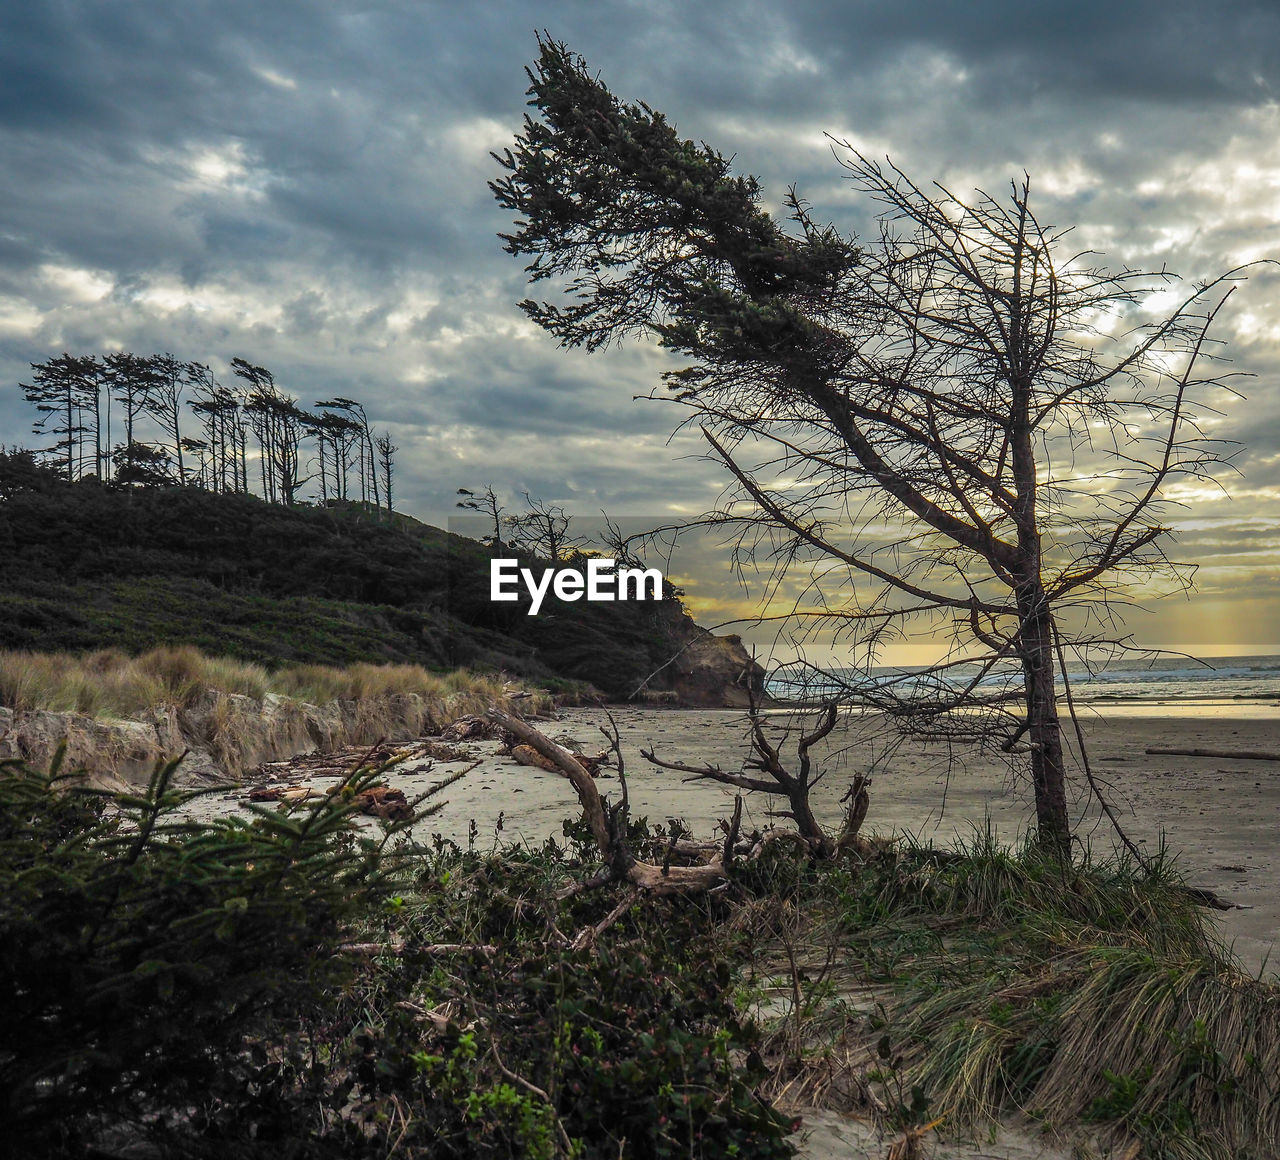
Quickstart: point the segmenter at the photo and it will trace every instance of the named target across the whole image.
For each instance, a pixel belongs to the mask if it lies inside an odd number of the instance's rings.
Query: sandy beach
[[[1108,706],[1106,714],[1082,717],[1094,774],[1130,836],[1143,851],[1155,854],[1163,840],[1192,885],[1211,889],[1237,907],[1213,916],[1247,970],[1275,970],[1271,947],[1280,936],[1280,761],[1147,753],[1151,748],[1280,753],[1280,705],[1240,702],[1214,705]],[[854,773],[872,774],[871,805],[864,832],[883,835],[907,833],[942,845],[962,841],[989,825],[1007,843],[1020,840],[1033,816],[1029,786],[993,754],[910,741],[893,743],[874,718],[847,720],[815,750],[815,768],[827,770],[812,796],[819,818],[835,824],[841,816],[840,799]],[[641,748],[653,748],[660,758],[737,770],[749,754],[745,718],[741,711],[621,708],[610,711],[620,733],[633,815],[658,823],[678,817],[702,837],[733,810],[733,790],[656,768],[640,757]],[[563,818],[576,816],[576,800],[566,780],[497,754],[497,742],[470,742],[459,747],[481,763],[441,795],[445,807],[416,826],[420,838],[437,834],[486,849],[495,841],[537,844],[560,835]],[[539,726],[587,754],[606,748],[599,728],[608,722],[601,709],[569,709]],[[1117,838],[1081,777],[1070,786],[1078,836],[1097,855],[1111,853]],[[440,777],[470,763],[409,762],[394,771],[389,780],[412,797]],[[744,800],[744,825],[766,828],[777,802],[749,793]],[[771,711],[767,730],[785,754],[795,750],[785,710]],[[199,813],[207,816],[237,808],[243,790],[200,799]],[[618,792],[615,775],[605,772],[599,785],[606,796]]]

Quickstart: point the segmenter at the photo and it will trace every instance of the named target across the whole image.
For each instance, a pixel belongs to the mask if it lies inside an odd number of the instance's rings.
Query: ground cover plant
[[[1086,856],[1066,868],[1031,847],[1016,853],[979,834],[966,847],[948,851],[899,842],[858,865],[813,866],[797,872],[794,887],[804,923],[778,927],[763,961],[786,979],[789,964],[808,964],[809,982],[766,1038],[771,1096],[848,1108],[867,1104],[898,1130],[985,1131],[1000,1118],[1023,1117],[1100,1154],[1180,1158],[1274,1156],[1280,1146],[1280,1117],[1275,1078],[1280,1067],[1280,986],[1242,973],[1210,928],[1199,901],[1163,857],[1144,867],[1124,857],[1097,862]]]
[[[985,1132],[994,1120],[1017,1116],[1115,1155],[1162,1157],[1273,1156],[1280,1147],[1278,988],[1240,973],[1207,928],[1194,897],[1164,863],[1061,861],[980,839],[950,852],[883,840],[833,858],[793,840],[765,843],[758,858],[733,860],[718,886],[689,893],[643,890],[608,866],[587,820],[566,822],[563,839],[534,848],[503,844],[501,831],[458,844],[439,835],[414,844],[394,825],[362,835],[349,828],[349,797],[383,771],[365,770],[329,801],[200,826],[178,821],[164,768],[146,792],[127,797],[58,788],[61,781],[8,762],[0,770],[0,958],[8,1000],[0,1017],[0,1065],[11,1142],[29,1155],[599,1157],[790,1156],[805,1109],[825,1105],[875,1119],[899,1155],[912,1155],[929,1133]],[[679,866],[688,838],[677,819],[661,827],[611,813],[634,857],[653,867]]]
[[[726,984],[731,968],[723,955],[694,953],[715,930],[696,903],[620,923],[608,944],[547,940],[547,926],[506,890],[476,888],[499,873],[532,907],[552,906],[556,922],[595,921],[616,899],[542,897],[541,890],[591,868],[562,849],[482,857],[441,841],[426,850],[407,843],[396,825],[363,838],[350,830],[351,798],[384,771],[361,770],[333,797],[304,809],[256,809],[253,818],[195,825],[174,812],[189,795],[170,788],[173,766],[160,767],[145,793],[121,796],[87,791],[11,762],[0,764],[0,961],[8,1000],[0,1020],[0,1082],[6,1094],[8,1143],[25,1155],[308,1156],[618,1156],[787,1156],[790,1122],[754,1093],[738,1058],[739,1028]]]

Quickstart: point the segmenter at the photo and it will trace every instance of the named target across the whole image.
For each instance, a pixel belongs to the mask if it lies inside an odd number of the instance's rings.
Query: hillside
[[[241,495],[216,495],[192,488],[118,489],[87,481],[66,483],[52,473],[6,470],[12,457],[0,456],[0,556],[5,562],[5,582],[0,592],[0,648],[80,651],[114,646],[134,652],[164,644],[192,643],[204,650],[273,665],[304,660],[343,665],[357,661],[415,662],[435,668],[498,668],[543,681],[586,681],[611,698],[624,698],[683,649],[685,663],[669,665],[649,688],[678,691],[683,699],[716,703],[728,669],[746,659],[730,638],[711,638],[686,615],[678,602],[561,605],[530,618],[526,603],[494,605],[488,599],[488,551],[484,546],[398,514],[392,524],[353,504],[341,508],[283,507]]]

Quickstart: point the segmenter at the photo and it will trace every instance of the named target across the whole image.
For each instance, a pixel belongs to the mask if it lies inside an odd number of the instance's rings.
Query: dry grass
[[[921,1084],[952,1122],[981,1124],[1015,1109],[1058,1128],[1084,1121],[1111,1125],[1122,1136],[1144,1144],[1143,1155],[1216,1158],[1271,1157],[1280,1154],[1280,1105],[1276,1091],[1280,1065],[1280,989],[1209,959],[1172,961],[1139,948],[1076,947],[1042,964],[1039,975],[998,983],[989,977],[906,1004],[903,1011],[906,1039],[928,1045],[909,1067],[912,1082]]]
[[[829,1107],[874,1118],[886,1130],[916,1134],[941,1122],[946,1133],[986,1133],[998,1121],[1028,1117],[1053,1132],[1096,1143],[1108,1154],[1176,1160],[1271,1160],[1280,1152],[1280,986],[1241,972],[1174,871],[1158,860],[1151,874],[1123,859],[1063,866],[999,847],[980,834],[964,851],[937,851],[905,844],[859,866],[834,867],[797,886],[798,902],[784,907],[769,897],[749,903],[751,984],[765,987],[769,999],[748,1004],[763,1030],[761,1051],[772,1072],[761,1090],[792,1108]]]
[[[372,701],[413,694],[424,698],[427,719],[438,723],[506,700],[511,690],[500,678],[461,670],[445,674],[434,674],[419,666],[358,664],[342,669],[317,665],[301,665],[270,672],[260,665],[221,657],[209,657],[189,645],[157,648],[134,658],[114,649],[87,654],[0,652],[0,705],[19,711],[73,712],[98,717],[133,717],[165,704],[186,708],[214,693],[235,694],[259,700],[270,694],[315,704],[337,701]],[[540,712],[550,707],[549,695],[537,692],[527,708]]]

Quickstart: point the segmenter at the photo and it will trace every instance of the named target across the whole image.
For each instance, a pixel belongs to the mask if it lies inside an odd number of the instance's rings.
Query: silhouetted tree
[[[542,558],[557,561],[581,544],[580,538],[570,535],[569,529],[572,519],[562,506],[533,498],[525,491],[526,511],[506,516],[503,522],[507,530],[507,542],[517,549]]]
[[[456,506],[484,514],[493,522],[493,534],[481,537],[482,541],[490,544],[500,551],[503,545],[502,532],[504,509],[491,485],[487,485],[482,493],[477,493],[465,488],[459,488],[456,494],[467,498],[457,501]]]
[[[265,498],[291,506],[295,503],[298,490],[307,479],[299,475],[301,441],[310,431],[309,416],[298,407],[296,399],[278,390],[271,372],[235,357],[232,361],[232,370],[249,384],[243,407],[259,441]]]
[[[380,505],[377,461],[374,440],[363,405],[348,398],[336,396],[332,399],[317,401],[315,405],[324,410],[341,413],[352,422],[359,435],[356,445],[358,449],[360,489],[361,502],[368,503],[371,494],[375,507]]]
[[[789,229],[760,207],[758,182],[731,174],[730,159],[684,139],[648,105],[622,103],[563,45],[543,40],[530,91],[533,108],[492,189],[519,221],[505,248],[527,258],[530,281],[564,279],[566,304],[524,301],[525,313],[567,345],[595,349],[627,336],[650,335],[689,363],[665,376],[731,481],[728,499],[710,518],[733,528],[783,569],[812,560],[833,622],[873,652],[917,618],[961,643],[977,675],[958,682],[945,665],[900,693],[871,687],[866,696],[906,721],[1027,751],[1041,843],[1066,858],[1070,839],[1056,673],[1068,649],[1086,650],[1100,638],[1068,632],[1063,614],[1092,616],[1104,625],[1125,577],[1165,571],[1159,495],[1171,478],[1209,474],[1218,458],[1196,427],[1197,406],[1227,379],[1205,367],[1208,337],[1231,274],[1197,287],[1163,316],[1138,311],[1151,289],[1167,286],[1167,275],[1109,274],[1061,247],[1063,234],[1041,225],[1030,206],[1029,179],[1015,183],[1008,198],[960,199],[941,187],[927,190],[843,145],[848,179],[882,211],[879,235],[866,249],[816,221],[793,190],[787,199]],[[1129,324],[1100,333],[1098,320],[1118,317]]]
[[[127,451],[135,442],[135,428],[138,418],[151,409],[152,396],[158,385],[155,367],[152,359],[122,351],[109,353],[102,360],[104,376],[112,399],[124,408],[125,438],[123,446]]]
[[[150,487],[166,486],[173,482],[172,461],[164,449],[137,442],[118,446],[113,453],[114,477],[115,484]]]
[[[388,518],[394,514],[392,500],[394,457],[399,449],[392,441],[389,433],[385,432],[375,439],[375,445],[378,455],[378,462],[382,477],[383,491]]]
[[[184,393],[191,381],[190,372],[191,364],[183,363],[169,352],[151,357],[153,386],[147,400],[147,410],[169,439],[177,465],[178,482],[186,484],[186,470],[183,454],[184,444],[182,433],[182,406]]]
[[[72,481],[83,473],[83,437],[90,428],[86,427],[83,417],[86,411],[97,415],[100,365],[94,356],[75,356],[65,353],[44,363],[32,363],[33,382],[19,384],[27,401],[33,403],[42,416],[32,427],[37,432],[47,431],[61,437],[53,449],[65,460],[65,476]],[[95,473],[99,473],[100,455],[95,442]]]
[[[248,491],[247,465],[242,462],[242,451],[244,420],[242,401],[237,393],[219,382],[208,366],[194,362],[186,365],[183,381],[192,388],[194,399],[189,406],[202,422],[204,439],[198,442],[203,443],[202,470],[206,487],[216,492]],[[189,440],[182,443],[187,449],[196,450],[194,442]]]

